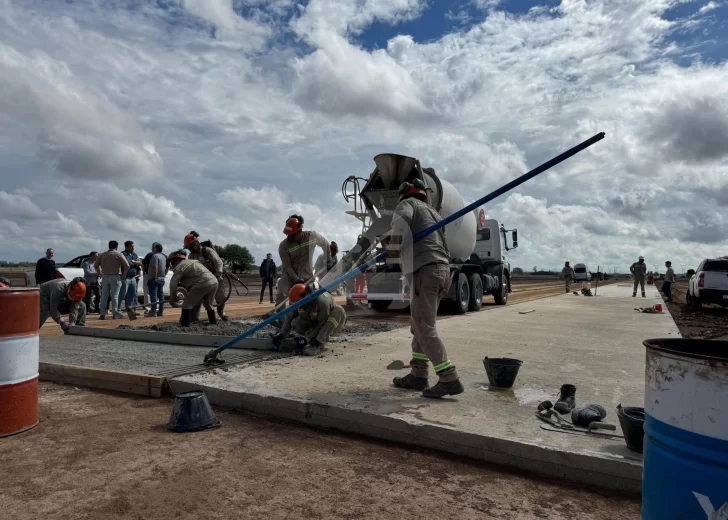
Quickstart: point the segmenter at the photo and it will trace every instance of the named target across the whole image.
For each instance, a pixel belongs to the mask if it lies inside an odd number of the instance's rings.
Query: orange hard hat
[[[184,248],[190,248],[188,247],[198,241],[198,237],[191,233],[185,236],[184,241]]]
[[[305,284],[296,284],[290,289],[288,297],[291,304],[295,303],[303,299],[307,294],[307,290]]]
[[[68,290],[68,294],[71,300],[76,301],[82,301],[86,294],[86,285],[84,281],[80,278],[76,278],[70,283]]]
[[[421,179],[416,179],[412,182],[403,182],[400,186],[398,191],[399,193],[399,199],[400,201],[412,195],[419,195],[423,196],[426,200],[427,195],[426,190],[426,186]]]
[[[303,226],[298,219],[294,217],[291,217],[287,219],[283,233],[288,236],[293,235],[302,230]]]
[[[186,255],[181,251],[175,251],[168,256],[168,260],[176,260],[174,259],[184,260],[186,259]]]

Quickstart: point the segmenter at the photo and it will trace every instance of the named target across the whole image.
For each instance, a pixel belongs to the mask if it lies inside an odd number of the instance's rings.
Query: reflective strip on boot
[[[412,352],[412,359],[428,362],[429,360],[428,356],[426,354],[417,352]]]
[[[444,371],[452,367],[451,361],[449,359],[439,364],[434,366],[435,373],[439,373]]]

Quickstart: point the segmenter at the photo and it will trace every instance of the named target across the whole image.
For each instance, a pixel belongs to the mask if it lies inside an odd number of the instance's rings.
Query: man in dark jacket
[[[56,267],[54,259],[53,261],[54,250],[50,247],[46,252],[46,256],[37,261],[35,272],[36,285],[40,285],[48,281],[54,280],[56,277]]]
[[[273,293],[273,284],[277,268],[275,263],[272,258],[272,254],[268,253],[265,260],[262,263],[260,267],[260,276],[262,280],[262,285],[259,304],[262,304],[266,286],[269,288],[270,302],[274,304]]]

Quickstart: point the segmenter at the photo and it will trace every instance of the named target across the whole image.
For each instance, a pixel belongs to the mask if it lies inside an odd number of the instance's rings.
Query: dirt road
[[[171,408],[171,400],[126,397],[43,383],[40,391],[41,424],[29,432],[0,440],[0,507],[4,517],[16,520],[140,519],[243,519],[247,518],[286,519],[419,519],[429,517],[468,519],[583,519],[618,520],[639,518],[638,500],[593,493],[574,487],[567,487],[444,456],[255,418],[232,412],[218,412],[222,428],[194,434],[175,434],[164,430]]]
[[[687,282],[680,282],[672,285],[673,302],[667,304],[668,309],[684,338],[728,340],[728,308],[721,307],[716,305],[704,305],[700,312],[694,312],[689,309],[686,303]],[[661,282],[656,286],[661,287]]]

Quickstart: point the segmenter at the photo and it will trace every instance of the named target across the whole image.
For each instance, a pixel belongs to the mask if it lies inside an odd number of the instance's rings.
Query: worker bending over
[[[564,280],[565,284],[565,292],[568,293],[570,292],[571,284],[574,278],[575,273],[572,267],[570,267],[570,263],[566,260],[564,267],[561,272],[561,275]]]
[[[451,284],[450,261],[444,228],[427,235],[416,243],[412,243],[412,237],[440,221],[440,216],[427,202],[426,186],[419,178],[412,183],[406,182],[399,187],[400,201],[395,209],[392,222],[392,239],[385,245],[391,258],[400,258],[403,273],[407,278],[410,289],[410,301],[412,345],[411,373],[406,376],[394,378],[394,385],[400,388],[423,390],[423,396],[433,398],[459,394],[465,391],[436,328],[436,317],[440,301],[449,291]],[[432,362],[439,381],[434,387],[428,387],[428,362]]]
[[[273,339],[274,344],[279,348],[291,329],[305,337],[306,341],[303,350],[303,355],[312,356],[320,354],[332,334],[337,333],[342,329],[346,322],[346,312],[342,307],[335,303],[333,298],[329,293],[325,292],[295,311],[288,314],[279,332]],[[293,304],[303,299],[318,288],[311,285],[295,284],[289,292],[289,303]]]
[[[647,266],[645,262],[643,256],[639,256],[638,262],[633,263],[630,267],[630,271],[634,277],[634,284],[633,293],[632,297],[636,297],[638,284],[641,286],[641,293],[642,297],[646,297],[645,290],[645,278],[647,271]]]
[[[193,231],[184,237],[184,248],[190,250],[189,259],[198,261],[208,269],[214,275],[218,282],[218,288],[215,297],[215,301],[219,317],[224,321],[228,321],[228,317],[224,312],[226,298],[223,280],[223,273],[224,269],[222,260],[214,248],[201,245],[199,241],[199,234]],[[199,320],[200,303],[193,311],[192,321]]]
[[[61,326],[64,332],[68,331],[70,325],[85,326],[86,306],[83,300],[86,294],[86,286],[82,277],[77,277],[72,280],[56,279],[40,284],[40,302],[39,327],[42,327],[46,320],[50,317]],[[68,323],[62,319],[59,307],[67,302],[71,302]]]
[[[178,300],[177,291],[179,286],[185,287],[187,294],[182,306],[180,325],[184,327],[189,326],[192,320],[192,310],[199,304],[205,306],[210,324],[217,324],[215,312],[212,306],[218,287],[218,281],[215,277],[203,264],[196,260],[188,260],[183,250],[170,254],[168,258],[170,265],[174,272],[170,282],[170,298],[173,302]]]
[[[276,306],[284,301],[290,290],[293,286],[299,283],[303,284],[307,282],[313,281],[313,257],[316,245],[321,248],[325,256],[325,264],[328,271],[333,266],[329,242],[321,235],[314,231],[303,231],[303,217],[299,215],[290,215],[283,231],[288,237],[279,244],[279,254],[282,266],[282,275],[278,282],[276,298]]]

